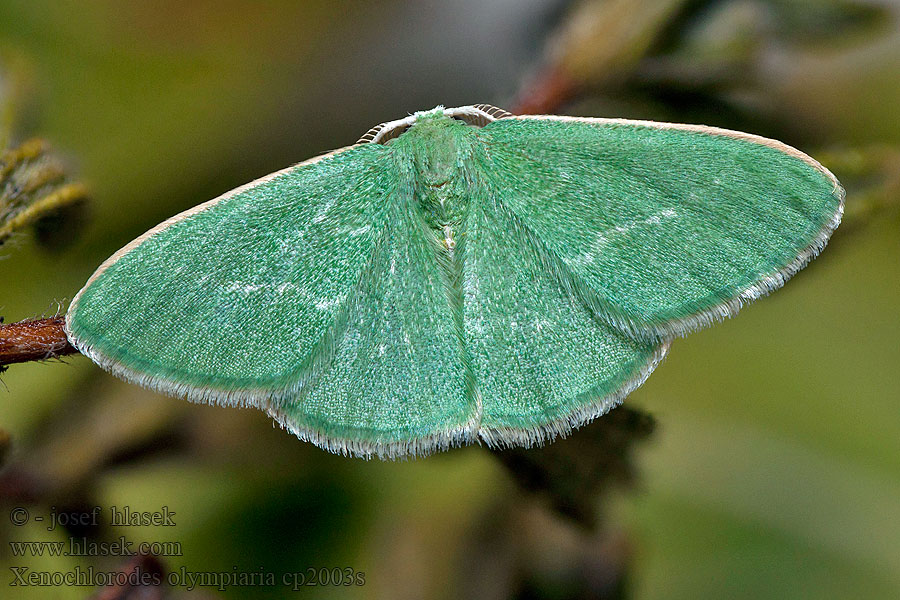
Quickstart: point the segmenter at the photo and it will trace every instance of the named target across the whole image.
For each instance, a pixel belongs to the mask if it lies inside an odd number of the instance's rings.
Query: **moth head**
[[[356,143],[375,143],[386,144],[391,140],[397,138],[405,132],[422,117],[435,116],[439,115],[453,119],[474,127],[482,127],[500,118],[511,116],[509,112],[502,109],[485,104],[478,104],[453,108],[446,108],[439,106],[430,111],[418,112],[405,118],[379,124],[369,130]]]

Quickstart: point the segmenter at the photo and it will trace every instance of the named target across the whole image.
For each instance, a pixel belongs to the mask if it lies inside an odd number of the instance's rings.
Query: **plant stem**
[[[63,328],[64,320],[61,315],[48,318],[22,321],[4,325],[0,324],[0,368],[10,364],[38,360],[43,360],[78,353],[77,349],[70,344]]]

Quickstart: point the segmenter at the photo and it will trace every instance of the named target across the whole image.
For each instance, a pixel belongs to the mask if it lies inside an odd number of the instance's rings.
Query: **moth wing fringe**
[[[424,456],[477,442],[484,442],[487,446],[498,448],[518,446],[533,447],[567,435],[572,431],[603,415],[622,403],[625,397],[642,385],[668,352],[669,342],[661,343],[639,372],[613,393],[598,398],[561,418],[530,428],[498,428],[482,427],[480,414],[461,426],[410,439],[384,442],[344,438],[313,429],[298,426],[285,416],[273,401],[272,392],[203,388],[170,381],[133,370],[102,354],[89,345],[72,340],[77,348],[105,370],[126,381],[156,392],[189,400],[196,403],[236,407],[254,407],[264,410],[284,429],[288,430],[302,440],[307,441],[331,453],[368,459],[375,458],[393,460]]]
[[[745,306],[760,298],[764,297],[781,288],[784,284],[805,267],[824,250],[832,234],[840,224],[844,208],[844,193],[841,187],[840,194],[840,204],[830,220],[818,232],[811,243],[798,253],[795,258],[781,268],[765,276],[727,300],[683,318],[666,321],[658,324],[652,324],[629,318],[623,315],[611,315],[611,323],[636,339],[647,340],[665,339],[675,337],[681,337],[712,324],[734,316]]]
[[[478,434],[487,446],[494,448],[529,447],[539,446],[552,441],[559,437],[564,438],[572,432],[622,404],[625,398],[643,384],[665,357],[670,346],[670,341],[666,340],[659,344],[650,358],[635,375],[624,383],[613,393],[597,397],[587,405],[571,412],[564,417],[530,428],[501,427],[497,428],[480,428]]]

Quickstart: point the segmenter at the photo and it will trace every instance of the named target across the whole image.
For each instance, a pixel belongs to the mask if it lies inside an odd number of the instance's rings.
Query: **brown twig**
[[[64,320],[60,315],[48,318],[22,321],[4,325],[0,325],[0,368],[10,364],[39,360],[43,360],[78,353],[77,349],[70,344],[63,328]]]
[[[511,109],[514,114],[554,114],[560,111],[562,106],[576,96],[580,86],[560,65],[553,65],[538,74],[536,78],[525,85],[523,91]]]

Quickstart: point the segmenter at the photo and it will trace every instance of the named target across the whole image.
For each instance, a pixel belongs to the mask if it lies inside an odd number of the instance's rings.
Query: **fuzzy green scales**
[[[821,249],[840,220],[844,192],[831,174],[806,155],[772,140],[711,128],[643,122],[559,117],[518,117],[483,105],[425,112],[375,128],[359,143],[263,178],[173,218],[131,243],[102,265],[71,304],[66,327],[72,343],[106,369],[130,381],[196,401],[259,406],[299,436],[333,451],[387,457],[423,453],[481,439],[488,443],[528,445],[565,432],[609,410],[648,376],[674,336],[736,312],[740,305],[778,287]]]

